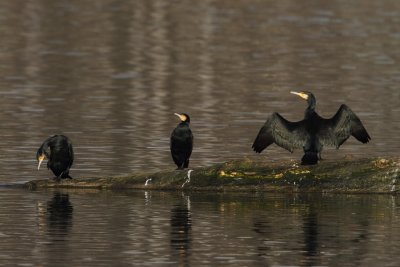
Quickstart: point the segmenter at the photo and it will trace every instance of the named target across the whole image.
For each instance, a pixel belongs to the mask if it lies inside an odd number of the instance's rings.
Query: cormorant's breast
[[[311,135],[313,135],[317,134],[320,128],[322,119],[315,111],[312,111],[305,119],[305,123],[307,132]]]

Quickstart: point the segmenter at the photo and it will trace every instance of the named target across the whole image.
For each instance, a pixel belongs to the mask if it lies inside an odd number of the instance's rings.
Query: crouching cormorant
[[[296,122],[291,122],[282,117],[279,113],[273,113],[260,130],[252,146],[253,150],[258,153],[262,152],[266,148],[273,143],[275,143],[291,152],[297,148],[303,148],[304,152],[301,162],[302,165],[316,164],[321,157],[321,153],[323,146],[333,146],[338,148],[352,135],[359,141],[366,144],[371,139],[369,135],[358,117],[349,107],[343,104],[332,118],[328,119],[322,118],[315,112],[316,100],[313,94],[305,91],[302,92],[290,92],[308,101],[308,106],[305,111],[305,115],[303,120]]]
[[[170,143],[170,148],[172,157],[174,161],[177,166],[177,169],[181,169],[188,168],[189,164],[189,159],[191,155],[193,147],[193,135],[191,130],[189,126],[190,122],[190,116],[184,113],[182,114],[175,113],[173,114],[179,117],[181,121],[173,131],[171,134]]]
[[[40,166],[43,160],[46,158],[48,159],[47,165],[48,169],[51,169],[58,180],[59,179],[72,178],[69,174],[70,167],[71,167],[74,159],[74,155],[71,140],[70,142],[69,138],[63,135],[54,135],[43,142],[43,143],[38,150],[36,157],[38,161],[38,171],[40,168]]]

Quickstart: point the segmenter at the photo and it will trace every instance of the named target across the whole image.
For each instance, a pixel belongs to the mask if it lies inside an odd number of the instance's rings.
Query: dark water
[[[1,242],[0,265],[9,266],[237,266],[398,266],[400,259],[399,251],[400,237],[400,203],[398,198],[385,195],[322,195],[226,194],[154,192],[148,191],[121,193],[87,191],[29,192],[9,189],[0,191],[0,229]]]
[[[255,155],[250,147],[260,127],[272,112],[277,111],[290,120],[301,120],[306,103],[288,91],[309,90],[317,96],[319,114],[331,117],[342,103],[349,105],[359,116],[372,137],[372,142],[364,146],[350,138],[339,151],[326,148],[323,157],[334,160],[348,156],[398,156],[400,145],[400,52],[400,0],[371,1],[221,0],[172,1],[158,0],[101,0],[91,1],[15,0],[0,2],[0,123],[0,184],[52,177],[47,170],[36,171],[35,153],[43,140],[56,132],[68,135],[74,143],[76,160],[71,172],[73,177],[126,174],[135,171],[153,171],[174,168],[169,151],[169,135],[178,122],[173,112],[185,112],[191,115],[195,144],[190,166],[196,167],[243,157],[266,161],[299,160],[301,152],[290,153],[274,145],[260,155]],[[114,193],[108,192],[29,192],[4,188],[0,190],[0,265],[19,266],[155,266],[160,265],[183,266],[399,266],[398,198],[389,196],[202,195],[189,195],[155,192]]]

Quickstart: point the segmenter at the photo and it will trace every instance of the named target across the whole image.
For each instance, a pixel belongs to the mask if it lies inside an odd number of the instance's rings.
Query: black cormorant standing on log
[[[262,152],[265,148],[274,143],[286,149],[291,152],[296,148],[303,148],[305,154],[302,158],[302,165],[316,164],[320,158],[323,146],[333,146],[338,148],[352,135],[359,141],[366,144],[371,139],[360,120],[352,110],[343,103],[333,117],[329,119],[324,119],[315,112],[316,100],[313,94],[305,91],[301,92],[290,92],[308,101],[308,106],[305,111],[305,116],[303,120],[296,122],[291,122],[282,117],[279,113],[273,113],[260,130],[253,144],[252,148],[258,153]]]
[[[189,159],[192,152],[193,146],[193,135],[189,126],[190,122],[190,116],[184,113],[182,114],[175,113],[176,117],[177,115],[181,121],[173,131],[171,135],[170,144],[171,154],[174,161],[177,166],[177,169],[181,169],[188,168],[189,164]]]
[[[69,174],[70,167],[71,167],[74,159],[74,155],[71,140],[70,142],[69,138],[63,135],[54,135],[43,142],[43,143],[38,150],[36,157],[39,162],[38,165],[38,171],[42,162],[46,157],[48,160],[47,165],[48,169],[51,169],[58,180],[59,179],[72,178]]]

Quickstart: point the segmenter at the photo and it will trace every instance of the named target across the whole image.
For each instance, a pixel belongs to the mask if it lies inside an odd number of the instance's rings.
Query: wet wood
[[[255,162],[247,159],[228,162],[200,168],[194,168],[190,176],[190,181],[187,181],[188,170],[163,171],[155,173],[139,173],[125,176],[115,177],[81,178],[57,182],[51,179],[30,181],[23,186],[31,189],[44,188],[77,188],[116,189],[177,190],[253,191],[288,192],[325,192],[358,193],[399,193],[400,186],[399,182],[400,176],[400,158],[375,158],[373,159],[366,159],[335,161],[321,161],[318,165],[310,166],[301,166],[293,162],[273,163]]]

